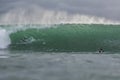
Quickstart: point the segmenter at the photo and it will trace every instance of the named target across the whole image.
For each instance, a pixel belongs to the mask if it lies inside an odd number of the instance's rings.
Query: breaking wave
[[[40,27],[44,25],[21,25],[23,26],[18,28],[18,26],[17,25],[11,26],[13,25],[1,25],[2,28],[5,28],[0,30],[0,48],[6,48],[13,50],[31,50],[48,51],[78,51],[76,52],[83,51],[96,51],[100,48],[102,48],[106,51],[120,51],[120,25],[112,25],[94,24],[60,24],[58,25],[52,25],[48,27],[42,28]],[[8,34],[9,32],[9,36]]]

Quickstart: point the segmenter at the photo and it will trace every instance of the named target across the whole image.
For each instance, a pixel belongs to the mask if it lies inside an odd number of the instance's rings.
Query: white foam
[[[0,27],[0,49],[4,49],[8,47],[10,45],[11,41],[9,37],[9,35],[5,29],[1,29]]]

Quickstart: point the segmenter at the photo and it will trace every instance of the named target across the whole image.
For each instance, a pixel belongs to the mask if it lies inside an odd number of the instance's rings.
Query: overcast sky
[[[120,0],[0,0],[0,15],[6,13],[15,8],[25,8],[32,7],[32,5],[34,5],[42,7],[43,9],[50,10],[61,11],[65,11],[69,13],[70,14],[79,14],[77,13],[81,14],[95,16],[100,17],[104,17],[108,19],[117,20],[119,20],[120,22]]]

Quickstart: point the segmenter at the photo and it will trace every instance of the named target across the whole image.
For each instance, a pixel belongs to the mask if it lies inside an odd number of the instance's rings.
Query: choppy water
[[[100,54],[91,52],[62,52],[57,53],[55,52],[38,52],[20,51],[8,51],[3,50],[1,51],[0,52],[0,80],[120,80],[120,55],[119,53],[115,53],[105,54],[104,53]]]

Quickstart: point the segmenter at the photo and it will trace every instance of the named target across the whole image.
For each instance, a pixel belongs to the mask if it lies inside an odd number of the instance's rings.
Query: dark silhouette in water
[[[104,51],[101,47],[99,50],[99,53],[105,52]]]

